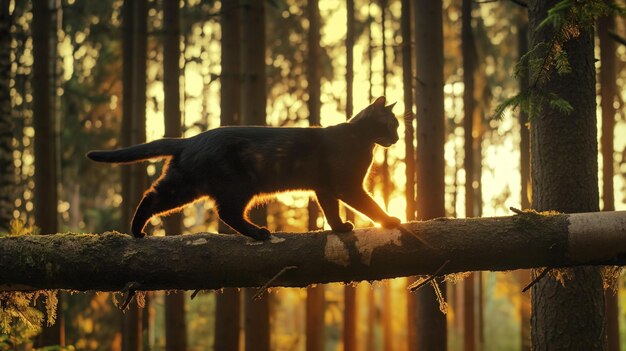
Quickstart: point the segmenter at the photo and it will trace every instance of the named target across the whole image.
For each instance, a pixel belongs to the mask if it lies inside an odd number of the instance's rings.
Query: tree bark
[[[180,45],[180,9],[178,0],[163,1],[164,30],[163,47],[164,119],[164,137],[182,137],[180,99],[180,58],[181,54]],[[172,292],[165,295],[165,319],[166,351],[187,350],[187,333],[185,315],[185,294],[181,292]],[[179,212],[162,219],[166,235],[181,235],[183,230],[183,214]]]
[[[124,89],[124,99],[122,129],[122,142],[125,146],[143,143],[146,141],[146,78],[147,56],[147,0],[140,0],[130,1],[126,0],[124,4],[124,13],[128,22],[123,30],[131,35],[123,38],[125,49],[124,58],[128,60],[128,65],[124,62],[125,68],[129,75],[125,81],[123,77]],[[122,171],[122,198],[122,226],[127,228],[130,224],[134,211],[140,200],[143,192],[147,187],[146,164],[133,164]],[[142,310],[134,300],[122,318],[122,349],[132,351],[141,351],[143,337]]]
[[[216,320],[214,350],[236,351],[239,350],[240,324],[241,298],[241,294],[238,289],[232,288],[228,288],[216,294],[216,307],[215,318]]]
[[[324,350],[324,334],[325,324],[324,320],[325,314],[325,285],[316,285],[307,287],[306,310],[306,351],[319,351]]]
[[[266,82],[265,59],[265,5],[263,0],[252,0],[242,3],[241,21],[242,25],[241,48],[242,48],[241,57],[241,64],[243,76],[242,99],[241,107],[242,111],[242,120],[244,125],[266,125]]]
[[[613,14],[600,18],[598,22],[598,33],[600,48],[600,58],[601,66],[599,72],[602,118],[601,148],[603,163],[602,175],[603,183],[603,189],[602,194],[604,211],[614,211],[614,184],[613,180],[614,174],[614,134],[616,111],[614,105],[617,94],[616,75],[616,45],[609,33],[615,30],[615,19]],[[606,315],[608,351],[620,351],[618,295],[616,291],[608,288],[605,292]]]
[[[57,211],[58,199],[57,179],[58,181],[58,141],[55,128],[55,101],[52,96],[56,96],[54,77],[52,70],[56,63],[56,56],[51,55],[51,50],[56,51],[56,33],[53,29],[51,2],[44,0],[33,2],[33,19],[32,26],[33,48],[33,126],[35,130],[34,144],[35,168],[34,179],[35,183],[34,198],[35,225],[40,228],[43,233],[52,233],[57,231],[58,225],[58,215]],[[39,347],[54,345],[64,346],[64,335],[62,319],[56,324],[50,327],[45,322],[41,332],[35,344]]]
[[[530,137],[528,125],[528,114],[520,109],[519,121],[520,127],[520,142],[519,146],[520,150],[521,208],[525,210],[531,208],[530,201]],[[518,273],[520,288],[520,297],[521,301],[520,305],[521,343],[521,351],[531,351],[531,329],[530,325],[531,307],[530,294],[522,292],[522,289],[530,283],[532,279],[530,270],[520,270]],[[527,9],[521,9],[518,21],[518,57],[521,58],[528,50],[528,21],[526,13]],[[524,76],[519,79],[520,92],[524,92],[528,90],[528,77]]]
[[[415,196],[416,186],[416,170],[414,121],[415,119],[413,99],[413,70],[411,34],[411,0],[401,0],[401,24],[402,46],[402,66],[403,88],[404,114],[405,136],[404,134],[405,148],[405,172],[406,183],[405,188],[406,210],[406,221],[414,221],[416,217],[416,200]],[[411,293],[407,292],[407,324],[407,336],[408,350],[413,350],[416,346],[414,341],[416,337],[415,332],[415,325],[412,317],[415,310],[415,299]],[[407,282],[408,286],[414,282],[414,278],[408,278]]]
[[[411,46],[411,0],[402,0],[401,22],[402,44],[402,66],[404,106],[405,138],[405,151],[406,185],[405,193],[406,201],[406,217],[407,221],[411,221],[415,219],[416,212],[415,207],[415,153],[414,132],[413,121],[414,123],[413,100],[413,76]]]
[[[311,284],[385,279],[413,275],[430,275],[447,260],[451,261],[441,270],[441,274],[483,270],[502,271],[522,268],[579,266],[584,265],[626,265],[626,211],[593,213],[548,215],[528,214],[506,217],[459,219],[439,219],[403,224],[406,233],[397,229],[367,228],[343,234],[330,232],[276,233],[266,242],[255,241],[240,235],[197,234],[136,239],[119,233],[91,234],[63,234],[40,236],[12,236],[0,238],[0,290],[70,289],[75,290],[120,291],[130,283],[138,290],[180,289],[184,290],[215,289],[226,287],[260,287],[275,277],[269,286],[303,287]]]
[[[265,294],[258,299],[254,299],[255,291],[249,289],[245,289],[243,294],[245,317],[244,323],[245,335],[245,349],[252,351],[270,351],[270,309],[271,297],[269,294]]]
[[[543,111],[533,118],[531,125],[531,139],[532,207],[538,211],[555,210],[568,213],[599,211],[597,145],[595,72],[594,61],[594,38],[592,30],[581,27],[579,36],[567,41],[563,46],[571,65],[572,73],[559,75],[553,69],[547,82],[541,87],[542,92],[558,94],[572,105],[574,112],[566,114],[552,108],[547,104],[541,106]],[[531,317],[533,350],[551,350],[556,348],[571,350],[606,350],[604,307],[604,298],[601,275],[598,267],[581,267],[570,270],[572,277],[564,286],[552,279],[543,279],[532,287],[532,303],[533,313]],[[534,29],[531,40],[532,47],[541,42],[550,42],[555,34],[552,26],[538,26],[546,18],[548,10],[557,4],[559,0],[543,1],[529,1],[529,27]]]
[[[463,59],[463,76],[464,90],[463,95],[464,117],[463,123],[464,127],[464,153],[463,166],[465,170],[465,209],[466,217],[475,217],[475,191],[474,184],[475,180],[474,131],[474,115],[476,111],[476,103],[474,95],[475,86],[474,77],[476,70],[476,52],[472,24],[472,0],[462,0],[462,19],[461,44]],[[464,351],[472,351],[476,350],[476,331],[475,276],[472,272],[463,282],[464,286],[463,293],[463,323]]]
[[[445,124],[443,93],[443,23],[442,0],[433,1],[416,1],[414,10],[415,22],[416,85],[415,98],[417,124],[416,136],[417,140],[417,218],[423,220],[445,216],[444,189],[444,158]],[[446,318],[440,311],[433,289],[428,288],[418,291],[415,297],[415,312],[412,317],[416,333],[416,340],[411,341],[417,350],[445,351],[447,347],[446,326]],[[441,289],[444,297],[446,295],[445,282]]]
[[[15,195],[16,178],[13,157],[13,121],[10,90],[11,70],[11,42],[12,38],[11,31],[11,26],[13,21],[9,6],[10,1],[4,1],[0,3],[0,232],[8,232],[10,224],[13,214]]]
[[[354,55],[355,29],[355,7],[354,0],[346,0],[347,15],[346,52],[346,119],[350,119],[353,114],[353,92],[354,70]],[[344,285],[344,292],[343,339],[343,347],[344,351],[353,351],[357,350],[356,326],[357,316],[356,287],[352,285]],[[354,212],[346,207],[346,220],[350,221],[354,223],[355,217]]]
[[[220,20],[221,30],[221,70],[220,80],[221,84],[220,105],[221,110],[220,121],[221,126],[241,125],[241,86],[240,46],[241,30],[239,0],[222,1],[222,7]],[[215,336],[214,350],[239,351],[241,324],[241,294],[238,289],[230,288],[216,295],[215,330]],[[219,233],[233,233],[232,229],[220,222],[219,227]]]
[[[307,0],[307,16],[309,23],[309,27],[307,33],[308,53],[307,64],[307,81],[308,85],[307,89],[308,95],[307,105],[309,114],[308,118],[309,126],[320,126],[321,105],[320,54],[321,49],[320,44],[320,22],[319,5],[317,0]],[[320,351],[324,350],[325,302],[325,286],[321,285],[307,287],[306,310],[306,351]],[[320,212],[315,199],[310,198],[308,205],[308,230],[313,231],[318,229],[317,220]]]
[[[220,20],[221,30],[221,73],[220,77],[221,87],[221,94],[220,107],[221,109],[220,122],[221,126],[234,125],[239,125],[241,122],[241,111],[240,107],[241,89],[240,45],[241,32],[240,25],[240,12],[238,0],[223,1]]]
[[[241,107],[243,125],[266,125],[266,110],[267,100],[265,60],[266,35],[265,22],[265,0],[252,0],[241,3],[241,65],[243,77],[242,84]],[[252,351],[270,351],[270,296],[266,294],[258,300],[253,300],[254,291],[246,290],[244,294],[244,309],[245,349]],[[266,208],[254,208],[250,214],[251,219],[255,224],[264,225],[267,221],[267,213]]]

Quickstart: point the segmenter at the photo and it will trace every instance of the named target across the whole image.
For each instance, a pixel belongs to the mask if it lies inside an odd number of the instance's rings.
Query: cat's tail
[[[183,139],[175,138],[165,138],[147,143],[132,146],[115,150],[97,150],[88,152],[86,156],[93,161],[109,163],[133,163],[155,158],[160,158],[174,155],[182,148]]]

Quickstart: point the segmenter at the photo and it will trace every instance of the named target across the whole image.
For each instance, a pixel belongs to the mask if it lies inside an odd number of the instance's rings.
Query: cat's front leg
[[[341,199],[353,208],[367,216],[374,221],[381,224],[385,228],[394,228],[399,226],[401,222],[398,218],[388,215],[374,200],[364,189],[354,189],[353,191],[343,192]]]
[[[343,222],[339,214],[339,201],[337,198],[326,192],[318,191],[316,194],[318,202],[322,209],[327,220],[333,231],[338,232],[348,232],[352,231],[354,227],[352,223],[348,222]]]

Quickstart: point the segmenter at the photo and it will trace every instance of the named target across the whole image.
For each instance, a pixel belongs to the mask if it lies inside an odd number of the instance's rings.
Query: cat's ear
[[[385,106],[386,100],[385,96],[380,96],[382,97],[378,97],[372,104],[372,106],[379,108],[384,108]]]
[[[393,107],[395,106],[397,102],[395,102],[391,104],[384,107],[388,110],[391,111],[392,111]]]

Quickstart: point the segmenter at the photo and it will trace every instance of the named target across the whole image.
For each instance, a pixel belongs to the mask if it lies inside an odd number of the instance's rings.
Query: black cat
[[[207,131],[190,138],[166,138],[143,144],[111,151],[91,151],[86,156],[93,161],[113,163],[132,163],[154,158],[166,158],[167,162],[159,179],[145,192],[132,221],[132,234],[136,237],[144,237],[143,228],[151,217],[179,210],[185,205],[207,196],[214,198],[220,218],[237,232],[259,240],[269,239],[269,231],[250,222],[246,214],[256,198],[284,191],[313,190],[329,224],[335,232],[350,232],[353,228],[352,223],[342,221],[339,214],[339,200],[386,227],[397,227],[400,223],[399,219],[387,215],[364,189],[363,184],[371,165],[375,143],[387,148],[398,141],[398,121],[392,112],[393,104],[385,107],[385,97],[381,97],[345,123],[323,128],[223,127]]]

